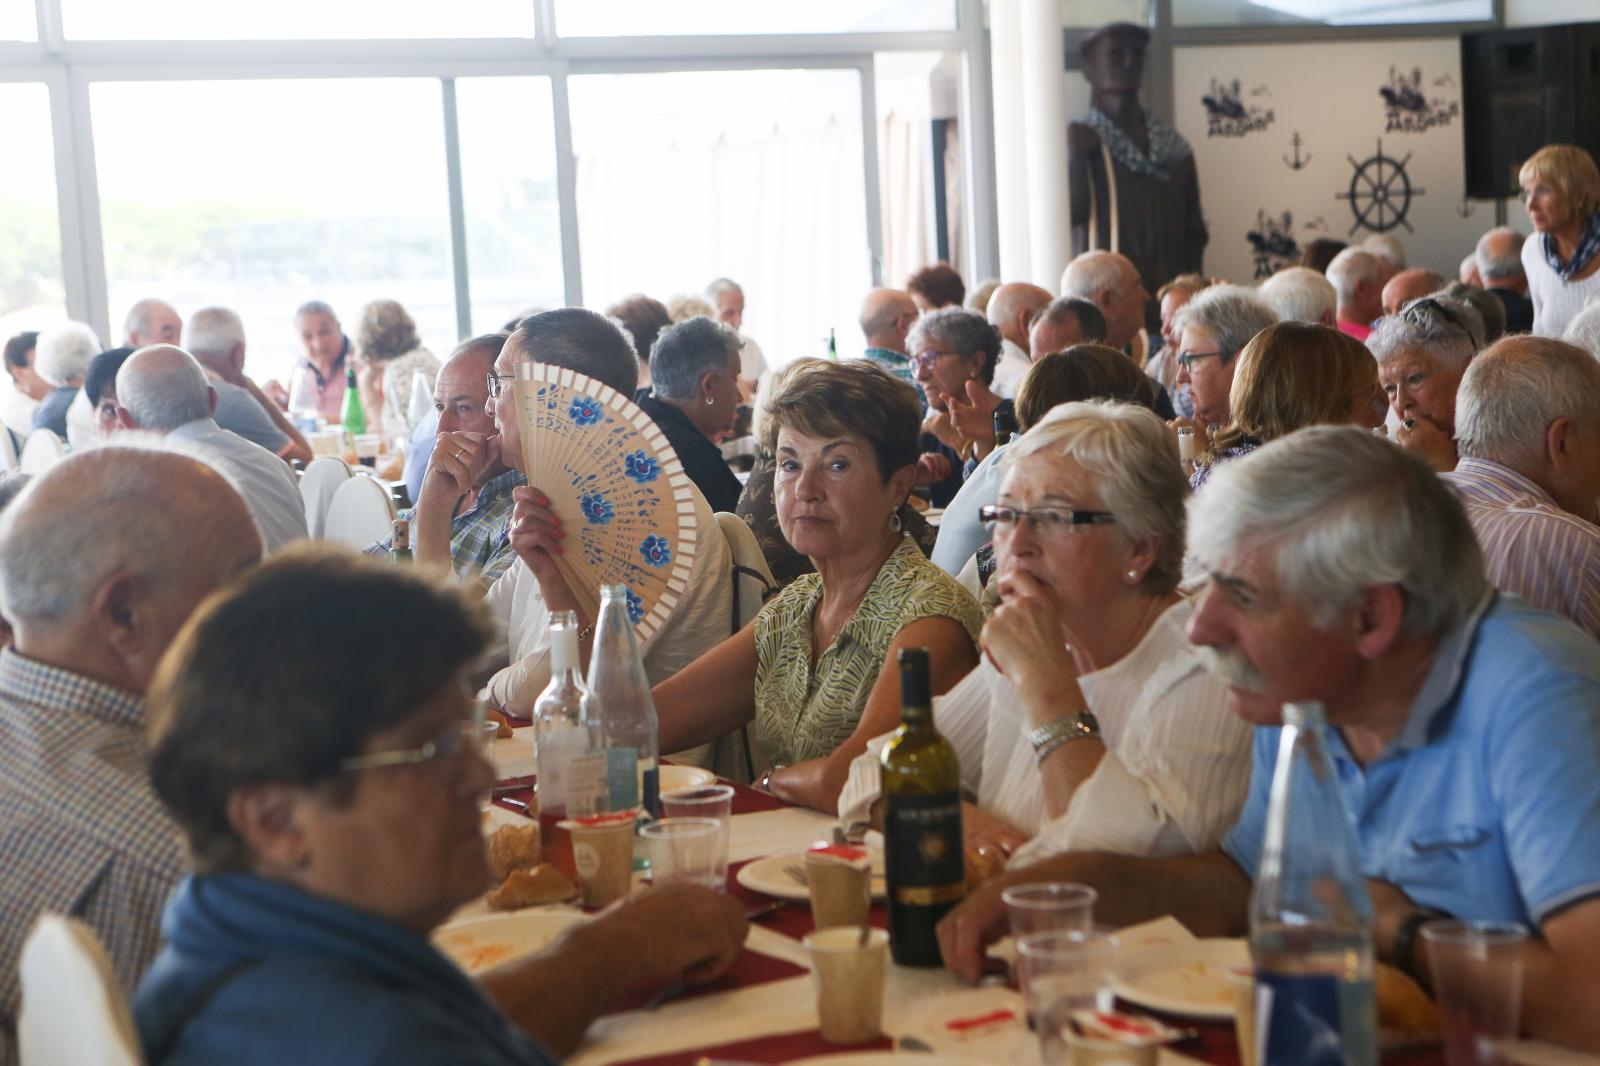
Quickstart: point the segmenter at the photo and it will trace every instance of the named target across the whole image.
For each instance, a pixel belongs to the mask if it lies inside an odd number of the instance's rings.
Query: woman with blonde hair
[[[1590,153],[1575,145],[1557,144],[1543,147],[1525,162],[1520,171],[1521,196],[1537,235],[1523,243],[1521,257],[1534,310],[1533,334],[1558,338],[1591,295],[1600,291],[1600,170]]]
[[[1337,329],[1318,324],[1282,321],[1256,334],[1240,352],[1229,394],[1230,424],[1213,438],[1190,481],[1196,491],[1203,486],[1218,463],[1247,454],[1266,443],[1313,424],[1354,424],[1372,428],[1383,424],[1386,399],[1379,383],[1377,365],[1367,347]]]
[[[415,388],[414,377],[423,374],[430,399],[440,367],[440,361],[419,342],[414,321],[400,303],[380,298],[363,307],[356,339],[362,384],[362,400],[367,412],[370,432],[381,432],[385,442],[409,439],[415,423],[411,417],[411,402]]]

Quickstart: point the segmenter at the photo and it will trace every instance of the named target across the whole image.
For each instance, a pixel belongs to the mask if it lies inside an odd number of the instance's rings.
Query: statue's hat
[[[1112,22],[1099,27],[1084,38],[1080,46],[1080,52],[1085,58],[1099,40],[1124,35],[1136,37],[1140,44],[1147,45],[1150,39],[1150,33],[1145,27],[1129,22]]]

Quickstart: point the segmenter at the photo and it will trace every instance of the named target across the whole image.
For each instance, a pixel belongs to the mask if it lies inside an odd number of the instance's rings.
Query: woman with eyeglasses
[[[1519,172],[1521,196],[1537,235],[1523,243],[1521,255],[1534,311],[1533,334],[1558,338],[1586,302],[1600,292],[1600,171],[1593,156],[1582,148],[1568,143],[1543,147],[1525,162]]]
[[[1441,297],[1425,297],[1411,302],[1398,314],[1384,317],[1366,343],[1377,363],[1379,379],[1399,426],[1393,436],[1398,444],[1416,452],[1438,472],[1453,470],[1458,460],[1454,441],[1456,392],[1470,360],[1483,346],[1484,328],[1478,312],[1466,302]]]
[[[181,631],[159,669],[149,694],[150,774],[155,791],[183,833],[195,872],[177,887],[163,919],[164,948],[143,980],[133,1009],[146,1060],[154,1066],[384,1063],[388,1066],[458,1063],[546,1066],[574,1049],[586,1026],[619,994],[642,980],[713,978],[736,959],[748,927],[737,903],[702,886],[673,885],[632,898],[565,932],[541,952],[511,959],[473,979],[429,943],[431,931],[489,886],[481,806],[495,778],[482,749],[482,705],[473,703],[467,678],[490,637],[487,618],[455,592],[351,554],[307,546],[277,555],[205,604]],[[322,652],[333,645],[348,653],[336,669],[327,669]]]
[[[963,811],[969,849],[993,843],[1003,850],[1032,838],[1015,856],[1026,862],[1070,848],[1156,856],[1204,850],[1220,841],[1243,800],[1249,776],[1248,727],[1229,712],[1227,683],[1211,673],[1184,633],[1192,607],[1178,592],[1184,546],[1186,488],[1174,441],[1159,418],[1146,408],[1121,403],[1077,402],[1060,405],[1007,449],[999,503],[984,510],[999,560],[995,579],[1002,600],[982,632],[983,661],[936,705],[936,724],[956,748],[964,780],[978,800]],[[875,738],[853,764],[839,807],[846,820],[873,820],[880,793],[876,757],[888,736]]]
[[[1192,419],[1180,418],[1171,422],[1171,428],[1186,427],[1193,430],[1197,450],[1205,452],[1212,427],[1226,426],[1231,420],[1228,402],[1238,354],[1253,336],[1278,321],[1278,316],[1256,292],[1237,285],[1217,284],[1200,292],[1175,314],[1171,327],[1178,339],[1177,384],[1188,387],[1194,413]]]
[[[1218,464],[1246,455],[1263,445],[1306,426],[1322,424],[1351,424],[1370,429],[1383,425],[1386,403],[1372,355],[1362,343],[1333,327],[1301,322],[1281,322],[1260,332],[1246,344],[1238,356],[1229,393],[1230,425],[1214,436],[1191,477],[1191,487],[1197,492],[1209,479]]]

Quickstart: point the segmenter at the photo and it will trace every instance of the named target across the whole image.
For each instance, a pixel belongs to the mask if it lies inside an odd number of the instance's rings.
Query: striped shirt
[[[14,1031],[19,998],[18,963],[22,946],[38,916],[45,910],[73,916],[89,925],[104,945],[120,983],[129,996],[160,945],[159,920],[168,895],[185,871],[185,860],[177,830],[156,799],[146,777],[143,706],[137,695],[69,671],[39,663],[7,648],[0,652],[0,857],[0,1046],[0,1066],[15,1063]]]
[[[512,490],[527,483],[521,471],[509,469],[480,487],[474,507],[452,519],[451,554],[454,571],[460,577],[480,576],[486,586],[493,583],[516,558],[508,539],[508,528],[514,504]],[[376,557],[388,557],[392,539],[386,539],[367,547],[366,554]]]
[[[1462,458],[1454,471],[1441,475],[1460,498],[1480,544],[1488,578],[1497,589],[1520,598],[1540,609],[1567,616],[1594,636],[1600,637],[1600,528],[1558,507],[1547,492],[1525,476],[1498,463],[1476,458]]]

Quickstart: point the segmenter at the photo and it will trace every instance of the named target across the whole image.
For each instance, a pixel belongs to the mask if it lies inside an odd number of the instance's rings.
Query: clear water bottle
[[[595,797],[581,788],[569,796],[576,804],[569,802],[568,771],[570,762],[598,747],[584,718],[583,703],[589,692],[582,675],[579,659],[578,627],[574,611],[560,611],[553,615],[549,631],[551,651],[551,680],[537,700],[533,711],[540,817],[553,823],[569,815],[586,816],[594,813]]]
[[[1256,974],[1256,1036],[1260,1066],[1377,1066],[1372,934],[1373,909],[1365,886],[1354,829],[1342,802],[1324,740],[1325,718],[1320,703],[1285,704],[1277,764],[1272,779],[1262,857],[1251,900],[1251,948]]]
[[[585,718],[606,750],[610,811],[643,805],[651,817],[659,817],[658,721],[648,681],[637,648],[624,584],[602,586],[600,611],[588,677],[589,694],[585,701]]]

